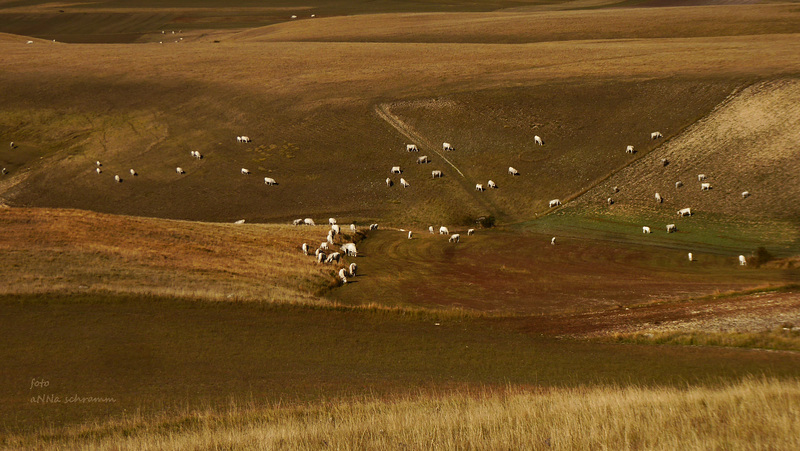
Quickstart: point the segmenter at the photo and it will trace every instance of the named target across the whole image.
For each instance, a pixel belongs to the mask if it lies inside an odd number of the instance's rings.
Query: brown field
[[[299,6],[277,1],[150,0],[67,3],[0,0],[0,168],[0,280],[1,375],[0,447],[125,448],[281,447],[606,448],[796,448],[798,297],[798,106],[800,90],[800,9],[795,2],[699,1],[510,0],[479,2],[314,0]],[[309,217],[324,225],[333,216],[359,248],[358,275],[342,286],[331,267],[301,254],[300,243],[322,243],[328,227],[289,227],[291,220]],[[113,403],[43,404],[30,401],[32,392],[114,397]],[[461,233],[460,244],[426,232],[429,225]],[[404,189],[388,169],[398,164],[410,186]],[[700,191],[697,173],[707,174],[713,190]],[[491,179],[499,189],[477,192],[474,185]],[[773,426],[759,431],[751,418],[765,418]],[[33,390],[37,379],[53,383],[47,391]],[[675,216],[685,206],[696,212],[690,219]],[[421,146],[420,154],[404,152],[411,141]],[[670,222],[678,223],[678,234],[664,232]],[[419,155],[429,155],[430,164],[414,164]],[[547,207],[557,197],[564,207]]]

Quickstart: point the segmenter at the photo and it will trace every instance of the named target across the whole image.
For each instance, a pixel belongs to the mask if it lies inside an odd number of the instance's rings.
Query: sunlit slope
[[[633,163],[559,211],[556,215],[591,215],[601,219],[627,222],[638,220],[662,233],[666,223],[677,223],[680,234],[711,235],[713,240],[714,231],[735,237],[737,228],[745,240],[753,239],[784,246],[796,246],[798,221],[800,210],[797,200],[800,191],[797,176],[800,166],[800,147],[797,130],[800,126],[800,108],[797,103],[800,93],[800,82],[796,79],[781,79],[755,84],[732,96],[708,116],[667,142],[645,157]],[[678,218],[677,209],[692,208],[693,216],[689,218]],[[711,188],[704,191],[697,177],[703,173]],[[664,203],[656,202],[655,193],[660,193]],[[615,203],[609,207],[606,201],[610,196]],[[614,186],[620,188],[618,193],[611,192]],[[742,192],[749,192],[749,197],[743,197]],[[675,187],[679,180],[684,186]]]
[[[619,8],[566,11],[526,11],[471,13],[404,13],[344,16],[292,21],[244,31],[231,38],[237,41],[257,42],[278,41],[403,42],[466,43],[524,43],[554,41],[672,38],[677,37],[703,37],[795,33],[800,29],[800,13],[794,5],[745,5],[705,7],[641,8]]]

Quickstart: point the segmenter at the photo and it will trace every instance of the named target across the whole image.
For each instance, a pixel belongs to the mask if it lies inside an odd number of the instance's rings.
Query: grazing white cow
[[[655,193],[655,198],[656,202],[661,203],[663,203],[663,199],[660,193]]]
[[[338,273],[339,277],[341,280],[342,284],[344,284],[348,283],[346,276],[346,272],[345,268],[341,268]]]
[[[336,219],[331,217],[330,219],[329,217],[328,223],[329,221],[329,225],[333,225],[337,224],[337,220]]]
[[[340,234],[341,232],[340,226],[336,224],[335,224],[331,226],[331,230],[335,233],[333,234]]]
[[[508,173],[513,176],[515,176],[519,175],[519,171],[517,170],[513,167],[509,167],[508,169]]]
[[[265,184],[270,186],[277,185],[277,183],[275,179],[269,177],[265,177],[264,180]]]
[[[460,239],[460,234],[454,234],[449,238],[449,242],[459,243]]]
[[[663,138],[663,135],[658,131],[654,131],[656,132],[652,132],[650,135],[651,140],[660,139],[658,138]]]
[[[701,185],[701,189],[702,191],[711,190],[712,188],[711,184],[709,183],[702,183]]]
[[[411,185],[403,178],[400,178],[400,182],[403,187],[405,188]]]
[[[707,177],[706,176],[705,174],[698,174],[698,176],[697,177],[699,182],[705,181]]]
[[[444,234],[449,235],[449,231],[447,227],[443,226],[441,226],[439,230],[439,234]]]
[[[475,189],[477,190],[475,191],[479,191],[483,192],[484,191],[484,187],[483,184],[476,184]]]
[[[297,15],[293,15],[292,14],[291,19],[296,19],[297,17]]]
[[[390,178],[386,178],[386,183],[387,187],[391,187],[393,184],[392,180]]]
[[[443,174],[441,170],[433,170],[432,173],[432,178],[439,178],[443,177]]]
[[[337,252],[334,252],[327,257],[326,262],[327,263],[339,262],[341,257],[341,254]]]
[[[320,263],[324,263],[324,262],[326,258],[326,254],[318,249],[317,258],[317,262]]]
[[[668,224],[666,227],[667,233],[677,232],[677,228],[675,224]]]
[[[122,181],[122,179],[118,176],[120,175],[115,175],[114,178],[116,182],[121,183]]]
[[[320,243],[319,249],[324,250],[329,250],[329,245],[327,241]]]
[[[376,223],[374,223],[369,226],[369,230],[377,230],[379,227],[380,226]]]
[[[667,166],[669,164],[669,160],[665,158],[660,160],[662,161],[661,162],[662,166]]]
[[[643,226],[642,229],[642,233],[647,234],[651,233],[651,231],[650,227],[646,226]]]
[[[355,233],[357,230],[356,226],[354,225],[356,224],[351,224],[350,227],[351,232]]]
[[[551,245],[555,245],[556,243],[556,237],[552,237],[551,240]]]
[[[741,193],[741,195],[743,199],[749,197],[750,195],[749,191],[745,191]]]
[[[475,231],[475,229],[468,229],[467,234],[469,236],[473,235]]]
[[[3,167],[0,171],[1,174],[4,175],[8,173],[7,168]]]
[[[487,184],[488,187],[494,189],[498,188],[497,187],[496,183],[492,180],[489,180]]]
[[[12,142],[14,141],[10,142],[10,148],[13,149],[14,147],[14,142]]]
[[[303,219],[296,219],[291,223],[295,226],[303,225],[304,223]]]
[[[102,165],[100,161],[96,161],[96,165],[97,167],[101,167]]]
[[[551,208],[556,207],[562,205],[560,199],[554,199],[549,201],[549,207]]]
[[[315,226],[315,223],[312,218],[305,218],[304,220],[303,218],[303,223],[306,225]]]
[[[693,260],[693,255],[690,251],[688,254],[688,259],[691,263]]]
[[[430,234],[434,234],[435,233],[434,228],[433,226],[429,226],[429,228],[428,229]]]
[[[138,174],[134,169],[130,169],[130,172],[131,176],[137,176]]]
[[[330,230],[327,235],[326,238],[326,242],[327,242],[332,245],[333,243],[333,241],[334,235],[332,230]]]
[[[450,151],[454,150],[454,149],[450,143],[444,142],[443,145],[443,150],[446,151]]]
[[[32,44],[35,42],[31,40],[29,40],[28,39],[27,44]]]
[[[680,181],[676,181],[678,182],[675,182],[675,187],[676,189],[682,187],[683,185],[684,184]]]
[[[739,255],[739,262],[740,266],[746,266],[747,264],[746,259],[744,255]]]
[[[614,202],[613,199],[609,197],[608,199],[607,197],[607,201],[608,205],[613,205]]]
[[[419,150],[415,144],[407,144],[406,146],[406,150],[409,152],[418,152]]]
[[[634,146],[632,145],[628,145],[626,149],[626,153],[630,153],[631,154],[635,153]]]
[[[350,256],[357,257],[357,249],[355,244],[353,243],[345,243],[345,244],[341,246],[341,250],[346,254],[344,255]]]
[[[99,168],[96,168],[96,172],[97,174],[101,174],[102,172],[101,168],[97,167]]]
[[[396,174],[401,174],[402,172],[400,166],[393,166],[391,169],[391,173]]]
[[[534,140],[535,140],[535,144],[540,145],[538,146],[543,146],[543,142],[541,137],[537,135],[535,135]]]
[[[417,158],[416,162],[418,163],[416,164],[425,164],[429,163],[429,160],[427,155],[423,156],[421,156]]]
[[[677,214],[680,216],[691,216],[692,214],[692,213],[690,208],[683,208],[685,209],[678,210]]]
[[[412,231],[408,231],[408,235],[407,237],[409,240],[412,239]]]
[[[241,143],[247,143],[251,141],[249,137],[247,136],[237,136],[237,141]]]
[[[241,168],[241,174],[248,175],[251,173],[250,170],[249,170],[245,168]]]
[[[195,151],[193,156],[198,160],[203,159],[203,158],[202,154],[198,151]]]
[[[303,243],[301,247],[302,251],[303,251],[304,255],[308,255],[309,251],[309,246],[307,243]]]
[[[349,266],[349,272],[351,276],[351,277],[355,277],[357,272],[357,264],[355,263],[351,263]]]
[[[618,193],[619,191],[619,190],[618,186],[614,186],[612,189],[612,193]]]
[[[176,170],[177,173],[180,174],[185,174],[185,172],[181,167],[177,167]]]

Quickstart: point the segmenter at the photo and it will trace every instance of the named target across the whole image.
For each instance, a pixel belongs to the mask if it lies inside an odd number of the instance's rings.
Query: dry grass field
[[[346,1],[167,0],[50,3],[37,0],[0,0],[0,231],[0,362],[0,448],[23,448],[433,448],[788,449],[797,447],[798,301],[798,109],[800,90],[800,5],[794,2],[630,0]],[[291,220],[337,218],[349,240],[358,240],[358,275],[342,286],[335,266],[317,264],[298,247],[323,242],[328,226],[292,227]],[[31,401],[36,395],[114,398],[107,402]],[[458,245],[426,230],[443,225],[462,236]],[[714,189],[700,191],[698,173],[705,173]],[[694,216],[679,219],[676,209],[691,206]],[[492,178],[498,189],[474,190]],[[679,232],[668,235],[663,226],[674,221]],[[557,198],[565,205],[551,210],[547,201]],[[404,151],[413,141],[421,153]],[[363,233],[349,235],[351,222]]]

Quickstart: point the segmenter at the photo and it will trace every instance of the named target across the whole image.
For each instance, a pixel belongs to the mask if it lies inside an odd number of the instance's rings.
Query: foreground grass
[[[615,342],[641,344],[660,344],[694,346],[715,346],[749,348],[780,350],[800,351],[800,330],[779,328],[778,329],[755,332],[713,332],[691,331],[645,332],[640,332],[625,334],[615,334],[609,338]]]
[[[800,381],[748,378],[722,387],[657,388],[604,386],[552,389],[541,391],[515,388],[441,395],[422,394],[385,400],[370,398],[315,403],[309,405],[238,408],[234,406],[222,413],[211,410],[187,412],[181,415],[144,418],[134,414],[121,419],[8,437],[3,445],[12,448],[46,446],[89,449],[300,449],[726,449],[798,449],[800,445]]]

